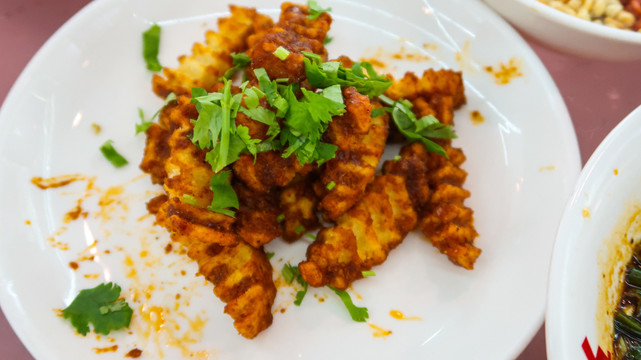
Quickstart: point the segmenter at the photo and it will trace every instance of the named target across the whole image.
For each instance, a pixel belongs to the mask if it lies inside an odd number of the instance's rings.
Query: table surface
[[[531,45],[549,71],[560,91],[567,106],[574,124],[580,148],[582,161],[585,163],[594,150],[612,128],[641,103],[641,87],[638,80],[641,76],[641,61],[622,63],[615,63],[583,59],[553,51],[542,46],[526,37],[526,41]],[[0,99],[4,100],[13,83],[27,63],[39,48],[65,21],[86,4],[89,0],[60,0],[56,1],[36,0],[0,0],[0,42],[3,51],[0,57]],[[24,360],[33,359],[16,336],[0,311],[0,353],[5,359]],[[545,359],[545,332],[542,326],[518,360]]]

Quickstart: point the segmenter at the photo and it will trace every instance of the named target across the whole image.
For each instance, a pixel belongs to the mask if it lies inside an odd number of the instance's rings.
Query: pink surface
[[[587,161],[590,155],[611,129],[630,112],[641,103],[641,61],[628,63],[614,63],[586,60],[552,51],[533,42],[528,40],[551,74],[560,90],[572,117],[577,134],[583,162]],[[4,100],[11,86],[29,60],[52,33],[85,4],[90,1],[84,0],[60,0],[56,1],[34,0],[0,0],[0,99]],[[16,336],[0,311],[0,358],[18,360],[33,359]],[[542,327],[518,359],[522,360],[545,359],[545,335]]]

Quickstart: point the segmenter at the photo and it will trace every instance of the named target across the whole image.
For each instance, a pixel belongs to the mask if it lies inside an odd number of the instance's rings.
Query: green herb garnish
[[[139,117],[141,121],[140,123],[135,125],[136,129],[136,135],[147,130],[153,123],[156,118],[160,113],[165,106],[170,102],[176,100],[176,94],[172,92],[165,99],[163,106],[159,109],[154,114],[149,120],[145,118],[143,110],[140,108],[138,108]]]
[[[232,53],[231,55],[232,59],[233,67],[227,70],[223,76],[224,79],[229,79],[238,71],[250,65],[252,61],[246,53]]]
[[[90,331],[89,322],[93,325],[94,332],[99,334],[108,335],[111,330],[115,330],[129,326],[133,312],[125,300],[120,298],[121,289],[118,285],[111,283],[101,284],[94,288],[90,289],[81,290],[76,297],[68,307],[62,310],[62,314],[65,319],[69,319],[78,332],[84,336]]]
[[[128,162],[121,154],[117,152],[113,146],[113,140],[107,140],[100,148],[100,150],[106,159],[111,162],[114,167],[118,168],[128,164]]]
[[[294,304],[298,306],[302,303],[302,301],[305,296],[308,289],[308,283],[303,279],[297,266],[293,266],[288,263],[286,263],[281,271],[284,279],[290,284],[295,280],[302,286],[303,286],[303,290],[296,292],[296,298]]]
[[[452,139],[457,137],[452,126],[446,125],[441,123],[432,115],[417,118],[411,110],[412,106],[411,102],[403,99],[396,101],[389,98],[386,96],[382,95],[378,98],[384,103],[392,107],[387,109],[392,115],[394,122],[401,133],[410,141],[421,141],[425,146],[428,151],[437,153],[446,157],[448,157],[442,147],[428,138]]]
[[[285,219],[285,215],[283,214],[279,214],[276,219],[278,223],[280,223]]]
[[[331,181],[326,185],[326,189],[329,191],[331,191],[336,185],[337,184],[333,181]]]
[[[332,10],[331,7],[325,9],[321,8],[315,0],[308,0],[307,4],[309,8],[309,15],[307,15],[307,19],[313,20],[317,19],[323,12],[328,12]]]
[[[347,292],[343,290],[339,290],[333,287],[328,285],[328,287],[336,293],[343,302],[350,314],[352,320],[359,322],[365,322],[369,318],[368,309],[364,307],[358,307],[354,305],[350,296]]]
[[[335,61],[329,62],[323,62],[320,56],[316,54],[303,51],[306,73],[310,85],[320,88],[325,88],[337,84],[343,87],[352,86],[356,88],[359,93],[372,97],[382,95],[391,85],[393,82],[384,75],[378,75],[374,69],[372,64],[368,62],[355,62],[351,69],[343,67],[340,62]]]
[[[192,195],[188,194],[184,194],[183,197],[183,201],[187,204],[194,206],[197,206],[196,198]]]
[[[158,60],[159,46],[160,42],[161,28],[157,24],[153,24],[147,31],[143,32],[142,36],[143,46],[143,57],[146,63],[147,69],[156,72],[162,70],[162,66]]]
[[[370,271],[362,271],[362,276],[365,277],[369,277],[376,276],[376,273],[374,271],[368,270]]]
[[[234,217],[235,213],[234,211],[228,209],[229,207],[239,209],[239,201],[236,193],[230,183],[231,171],[223,171],[212,176],[210,183],[210,188],[214,194],[212,202],[208,207],[209,210],[229,216]]]
[[[288,57],[290,53],[288,50],[281,46],[279,46],[273,53],[276,57],[283,61]]]

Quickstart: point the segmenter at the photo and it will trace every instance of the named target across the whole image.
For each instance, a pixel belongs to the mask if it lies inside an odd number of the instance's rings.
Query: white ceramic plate
[[[484,0],[513,25],[535,39],[553,48],[558,51],[593,59],[613,61],[632,61],[641,59],[641,33],[612,28],[580,19],[554,9],[536,0]]]
[[[0,264],[0,303],[15,331],[37,359],[88,359],[103,350],[102,359],[121,359],[126,352],[137,347],[148,357],[240,359],[422,358],[511,358],[517,356],[541,325],[545,306],[547,271],[557,222],[581,167],[576,139],[566,108],[550,76],[525,42],[504,22],[477,0],[408,1],[403,7],[388,1],[347,2],[325,1],[320,4],[333,7],[332,43],[328,47],[331,56],[345,54],[355,58],[375,58],[389,64],[385,70],[400,75],[405,71],[447,67],[464,71],[468,104],[456,113],[457,144],[467,153],[467,186],[473,196],[465,203],[476,211],[477,245],[484,250],[472,272],[453,265],[418,234],[411,234],[383,265],[374,269],[378,276],[356,282],[351,293],[357,305],[369,307],[369,323],[352,322],[341,302],[327,289],[310,290],[301,308],[292,305],[294,288],[281,285],[274,309],[274,324],[251,342],[237,335],[220,302],[202,278],[193,277],[197,266],[174,251],[166,255],[164,249],[170,241],[167,233],[146,216],[145,202],[160,191],[136,166],[142,155],[144,136],[133,136],[139,106],[149,115],[163,104],[150,90],[150,75],[142,61],[140,34],[156,21],[163,27],[160,62],[173,67],[179,54],[189,53],[192,43],[203,39],[205,28],[216,28],[216,19],[229,11],[223,2],[195,0],[178,4],[168,0],[104,0],[91,3],[53,36],[29,65],[12,90],[0,115],[0,203],[3,207]],[[55,310],[67,306],[78,291],[105,281],[120,283],[135,312],[130,332],[116,332],[103,337],[77,335]],[[303,241],[291,247],[277,240],[268,245],[275,271],[280,271],[284,261],[299,263],[308,244]],[[95,178],[95,182],[77,181],[62,188],[41,191],[29,181],[35,176],[50,177],[76,173]],[[115,170],[97,150],[106,139],[113,139],[116,147],[132,164]],[[501,86],[487,68],[499,69],[511,63],[519,76],[511,77]],[[256,6],[276,17],[278,2],[248,1],[236,3]],[[65,223],[63,218],[79,201],[87,216]],[[398,310],[415,320],[396,320],[389,311]],[[485,120],[479,124],[472,121],[471,111],[478,111]],[[391,335],[381,337],[376,327],[392,331]],[[68,266],[73,260],[80,265],[76,271]],[[102,127],[95,135],[93,123]]]
[[[611,338],[606,330],[613,317],[605,315],[606,311],[613,310],[618,302],[618,292],[616,288],[621,272],[631,255],[630,237],[639,242],[638,232],[627,223],[637,215],[641,205],[641,166],[637,156],[641,151],[641,106],[624,119],[602,142],[592,155],[582,171],[573,196],[564,212],[558,233],[551,266],[546,333],[549,359],[587,359],[582,346],[586,336],[594,355],[599,347],[607,351]],[[608,294],[614,294],[614,299],[608,299]]]

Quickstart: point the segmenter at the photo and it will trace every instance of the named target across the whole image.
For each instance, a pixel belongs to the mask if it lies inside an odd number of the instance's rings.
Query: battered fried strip
[[[230,54],[244,52],[249,48],[247,42],[250,35],[263,33],[273,26],[273,22],[269,17],[258,13],[253,9],[230,5],[231,16],[218,19],[218,32],[206,31],[204,43],[194,43],[192,50],[192,55],[179,57],[179,65],[176,69],[166,68],[162,69],[164,77],[156,74],[153,79],[153,89],[156,94],[164,98],[171,92],[178,94],[190,94],[192,87],[199,87],[210,91],[224,73],[233,66]]]
[[[240,181],[236,181],[233,185],[235,191],[238,197],[240,206],[236,214],[236,220],[234,223],[234,229],[239,238],[254,247],[258,248],[281,235],[281,230],[277,219],[280,212],[278,205],[278,192],[266,193],[258,193],[250,189]]]
[[[384,150],[388,132],[388,118],[387,113],[372,119],[371,114],[372,106],[367,96],[359,94],[355,88],[348,87],[343,90],[344,99],[346,106],[346,113],[341,116],[334,117],[324,136],[326,142],[333,144],[338,147],[335,158],[328,161],[322,166],[320,178],[314,185],[314,190],[321,199],[318,208],[326,221],[335,220],[349,209],[362,197],[368,183],[372,181],[377,167]]]
[[[316,207],[318,203],[318,199],[312,189],[309,179],[305,178],[300,181],[291,184],[284,188],[280,195],[280,206],[282,217],[281,225],[282,229],[282,236],[284,240],[291,242],[296,240],[303,236],[305,232],[317,229],[320,225],[318,217],[316,213]]]
[[[296,156],[293,154],[287,158],[282,158],[282,152],[278,151],[268,151],[257,154],[256,160],[251,154],[241,154],[238,160],[233,165],[234,174],[245,183],[248,187],[257,192],[262,193],[266,193],[277,187],[282,187],[287,185],[299,175],[304,176],[315,168],[312,164],[301,165]]]
[[[249,339],[253,338],[265,329],[271,325],[273,319],[271,310],[276,294],[276,288],[272,279],[272,267],[263,250],[255,248],[240,240],[237,245],[224,247],[219,245],[194,242],[188,247],[188,255],[198,263],[200,272],[206,279],[214,284],[214,294],[226,303],[225,312],[233,318],[235,327],[242,336]]]
[[[270,79],[286,78],[293,82],[301,83],[306,77],[303,51],[315,53],[321,56],[323,60],[327,60],[327,52],[323,44],[324,39],[332,21],[331,16],[325,12],[315,19],[308,19],[309,11],[308,6],[285,2],[281,6],[281,15],[278,23],[262,37],[251,37],[252,48],[247,53],[252,60],[251,69],[265,68]],[[289,51],[289,55],[283,60],[273,54],[280,46]]]
[[[391,175],[378,176],[369,186],[365,194],[349,211],[338,218],[335,227],[322,229],[317,236],[317,240],[308,247],[306,260],[299,264],[300,273],[309,284],[316,287],[330,285],[340,289],[345,289],[355,280],[362,277],[362,272],[384,262],[391,250],[400,244],[406,235],[416,224],[416,214],[413,209],[402,177]]]
[[[428,153],[421,143],[416,142],[403,147],[399,161],[388,161],[383,164],[383,173],[403,176],[406,180],[413,198],[413,204],[419,216],[419,224],[424,234],[430,239],[431,243],[443,253],[454,263],[468,269],[473,269],[475,261],[482,251],[474,246],[474,240],[478,235],[473,224],[473,211],[463,204],[465,199],[470,196],[470,192],[462,188],[467,174],[460,166],[465,161],[465,157],[461,150],[452,147],[447,143],[443,145],[448,158],[432,153]],[[432,190],[429,197],[425,197],[424,183],[428,183]],[[422,174],[421,167],[426,171]]]

